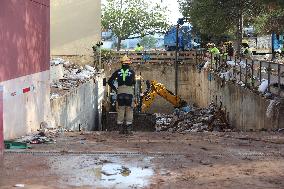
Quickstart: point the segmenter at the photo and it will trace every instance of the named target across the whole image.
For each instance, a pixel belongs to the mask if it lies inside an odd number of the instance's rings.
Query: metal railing
[[[120,51],[114,52],[116,62],[117,61],[118,61],[121,56],[126,55],[132,60],[133,63],[142,63],[140,64],[147,63],[170,63],[168,64],[176,62],[175,61],[175,51],[162,51],[159,50],[155,51],[142,51],[138,52],[134,51]],[[179,51],[178,54],[178,61],[181,62],[185,62],[192,61],[195,57],[195,51]]]
[[[206,68],[210,71],[220,75],[221,78],[239,83],[243,86],[249,88],[253,90],[257,90],[259,85],[264,81],[268,85],[267,92],[279,96],[283,96],[284,90],[284,65],[276,62],[264,60],[259,60],[243,57],[239,57],[235,56],[233,57],[225,55],[213,55],[211,52],[210,54],[204,50],[197,50],[196,53],[196,62],[199,64],[204,64],[204,62],[209,61],[209,68]]]

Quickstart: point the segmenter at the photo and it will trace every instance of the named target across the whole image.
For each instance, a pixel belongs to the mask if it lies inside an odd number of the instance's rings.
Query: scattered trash
[[[221,73],[220,76],[221,78],[227,80],[225,81],[229,81],[232,75],[231,75],[230,71],[226,71],[228,72]]]
[[[24,188],[26,186],[23,184],[17,184],[13,186],[16,187]]]
[[[55,93],[52,93],[50,97],[50,99],[55,99],[60,97],[60,95]]]
[[[263,93],[267,90],[268,86],[268,80],[264,79],[263,79],[258,89],[259,92]]]
[[[124,166],[122,166],[120,170],[119,168],[120,172],[120,174],[125,177],[129,176],[131,172],[132,171],[128,168]]]
[[[235,61],[227,61],[227,63],[228,65],[235,66]]]
[[[171,114],[156,114],[157,119],[156,120],[156,131],[182,132],[193,132],[216,131],[231,131],[224,111],[211,103],[207,108],[196,108],[192,107],[190,112],[186,112],[180,111],[179,113],[175,112]]]
[[[204,68],[207,69],[209,67],[210,63],[209,61],[206,61],[204,65]]]
[[[56,143],[56,140],[54,138],[59,136],[62,132],[61,129],[47,128],[43,127],[43,128],[38,131],[39,132],[28,134],[30,135],[22,136],[22,137],[15,140],[13,141],[15,142],[35,144],[51,144]]]
[[[59,80],[54,81],[50,84],[52,90],[50,99],[55,99],[60,97],[61,95],[60,91],[67,91],[74,88],[78,87],[81,84],[89,80],[94,77],[98,73],[95,68],[89,65],[85,65],[84,67],[80,66],[65,60],[61,58],[55,58],[50,61],[51,66],[55,66],[61,64],[63,64],[63,69],[64,69],[63,73],[63,78],[57,79]]]
[[[54,59],[50,60],[50,65],[52,66],[61,64],[65,64],[63,63],[66,61],[61,58],[52,58]]]
[[[278,132],[284,132],[284,128],[280,128],[279,127]]]

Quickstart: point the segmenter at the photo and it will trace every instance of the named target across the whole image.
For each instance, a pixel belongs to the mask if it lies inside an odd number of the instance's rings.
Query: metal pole
[[[237,77],[236,79],[237,76],[237,72],[236,74],[237,68],[237,58],[235,55],[235,63],[234,61],[235,66],[233,70],[234,80],[237,81]]]
[[[268,69],[268,92],[270,92],[270,88],[271,78],[271,62],[269,62]]]
[[[195,56],[196,60],[196,66],[198,63],[198,52],[196,48],[195,52],[196,52]]]
[[[213,54],[211,53],[210,52],[211,56],[210,69],[210,71],[212,71],[213,63]]]
[[[241,61],[242,61],[240,57],[240,66],[239,64],[240,72],[240,81],[242,81],[242,70]]]
[[[178,43],[178,36],[179,24],[177,24],[176,31],[176,42],[175,57],[175,94],[178,95],[178,46],[179,48]]]
[[[276,32],[272,32],[271,40],[272,46],[271,45],[272,49],[272,60],[274,60],[275,56],[274,50],[275,51],[274,47],[275,33]]]
[[[251,69],[252,69],[252,73],[251,77],[252,87],[254,87],[254,81],[255,83],[254,78],[254,60],[252,60]]]
[[[281,66],[278,62],[278,96],[280,96],[281,88],[280,89],[281,85],[280,86],[281,79],[280,73],[281,71]]]
[[[262,81],[262,61],[260,61],[260,65],[259,76],[260,84]]]
[[[245,63],[245,86],[247,86],[247,70],[248,60],[246,58]]]

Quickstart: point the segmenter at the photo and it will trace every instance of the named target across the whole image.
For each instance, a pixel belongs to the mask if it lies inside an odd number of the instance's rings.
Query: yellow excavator
[[[141,112],[145,112],[152,104],[157,96],[161,96],[162,97],[169,102],[175,107],[173,108],[182,108],[185,110],[184,108],[188,107],[187,102],[183,100],[172,92],[167,89],[163,84],[156,82],[158,81],[152,80],[154,81],[146,81],[147,89],[142,98],[141,108]]]
[[[154,114],[147,113],[147,111],[154,102],[157,96],[160,96],[170,103],[176,108],[184,112],[191,111],[186,101],[183,100],[165,87],[163,84],[158,82],[154,80],[151,81],[147,80],[146,83],[146,91],[142,94],[142,79],[140,75],[136,79],[136,84],[134,90],[134,99],[135,103],[134,114],[134,120],[133,122],[134,130],[145,131],[155,131],[156,118]],[[102,130],[116,130],[116,94],[112,91],[110,91],[108,96],[109,96],[108,100],[103,111]]]

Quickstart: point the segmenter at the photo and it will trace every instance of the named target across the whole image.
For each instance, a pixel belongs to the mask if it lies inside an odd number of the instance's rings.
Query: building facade
[[[51,0],[51,55],[92,55],[92,46],[101,40],[101,0]]]

